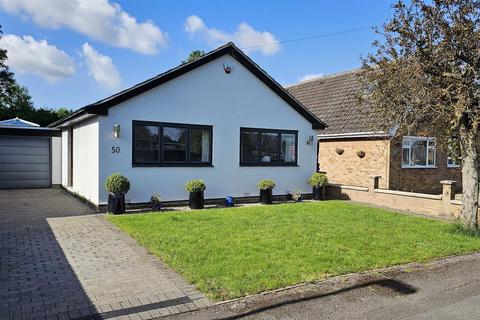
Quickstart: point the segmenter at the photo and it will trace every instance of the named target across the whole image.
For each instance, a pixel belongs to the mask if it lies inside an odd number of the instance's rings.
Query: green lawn
[[[214,300],[228,299],[336,275],[416,261],[424,261],[437,257],[480,250],[480,238],[466,235],[456,231],[455,224],[402,214],[341,201],[301,203],[181,212],[108,216],[110,220],[167,263]]]

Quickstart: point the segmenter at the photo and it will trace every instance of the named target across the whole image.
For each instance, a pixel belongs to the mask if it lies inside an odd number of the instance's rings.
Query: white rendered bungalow
[[[295,190],[311,193],[307,178],[316,170],[316,130],[325,128],[325,124],[302,105],[231,42],[192,62],[182,65],[116,94],[82,108],[51,125],[62,130],[62,186],[84,197],[97,206],[105,206],[108,196],[103,183],[110,174],[120,172],[131,181],[131,189],[126,195],[126,203],[137,204],[148,202],[152,194],[160,194],[165,201],[179,201],[188,199],[188,194],[184,189],[185,182],[192,179],[202,179],[206,184],[205,199],[219,199],[227,196],[249,197],[258,195],[257,182],[262,179],[273,179],[277,185],[272,194],[282,195]]]

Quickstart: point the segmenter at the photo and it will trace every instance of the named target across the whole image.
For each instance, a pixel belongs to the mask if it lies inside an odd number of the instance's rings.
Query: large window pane
[[[134,128],[135,141],[134,156],[134,162],[154,162],[159,160],[158,144],[159,142],[159,129],[155,126],[135,125]]]
[[[193,127],[190,131],[190,161],[197,162],[209,162],[210,152],[210,130],[206,129],[193,129]]]
[[[276,133],[261,133],[261,152],[260,156],[261,162],[274,162],[278,161],[278,134]]]
[[[241,162],[249,163],[254,162],[259,162],[259,152],[257,143],[258,141],[258,132],[246,132],[246,131],[241,133]]]
[[[270,129],[241,128],[240,133],[240,164],[248,166],[288,166],[295,165],[297,161],[297,133],[293,131]]]
[[[286,134],[282,133],[281,136],[281,149],[280,160],[286,162],[292,162],[292,163],[296,162],[296,135],[294,134]]]
[[[435,164],[435,148],[430,147],[428,150],[428,165],[430,166],[434,166]]]
[[[186,162],[186,128],[164,127],[163,130],[163,161],[168,162]]]
[[[415,166],[425,166],[427,163],[427,158],[426,160],[427,152],[427,141],[425,140],[414,140],[413,142],[412,140],[411,153],[411,158],[410,165]]]
[[[408,147],[404,147],[402,151],[402,165],[405,166],[409,166],[410,164],[410,148]]]

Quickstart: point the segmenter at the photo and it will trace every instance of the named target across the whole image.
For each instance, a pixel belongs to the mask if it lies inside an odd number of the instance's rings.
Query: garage
[[[53,149],[59,143],[55,143],[54,139],[60,139],[58,130],[38,127],[33,124],[13,125],[5,125],[0,122],[0,189],[48,188],[55,182],[51,179],[56,175],[52,172],[54,161],[53,157],[61,151]]]

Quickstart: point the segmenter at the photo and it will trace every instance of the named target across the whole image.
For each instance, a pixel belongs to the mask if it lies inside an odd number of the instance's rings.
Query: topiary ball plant
[[[185,184],[185,190],[188,192],[201,192],[205,190],[206,188],[206,186],[203,180],[194,179],[189,181]]]
[[[115,173],[106,178],[105,187],[108,192],[116,194],[126,193],[129,191],[130,187],[130,183],[128,179],[126,177],[119,173]]]
[[[320,173],[316,172],[312,174],[308,181],[309,185],[313,187],[322,187],[327,185],[328,184],[328,180],[327,176],[323,173]]]
[[[262,190],[266,190],[275,188],[276,185],[274,181],[270,179],[262,179],[264,180],[260,180],[258,184],[258,188]]]

